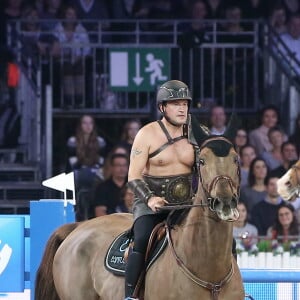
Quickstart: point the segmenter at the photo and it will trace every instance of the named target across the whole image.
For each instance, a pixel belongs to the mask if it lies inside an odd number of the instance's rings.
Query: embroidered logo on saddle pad
[[[126,249],[128,248],[131,241],[131,231],[127,230],[116,237],[110,246],[107,252],[105,259],[105,265],[106,269],[116,275],[124,276],[125,272],[126,264],[124,256]],[[156,259],[163,251],[167,244],[167,240],[165,235],[161,240],[157,240],[155,247],[148,260],[147,269],[151,266]]]

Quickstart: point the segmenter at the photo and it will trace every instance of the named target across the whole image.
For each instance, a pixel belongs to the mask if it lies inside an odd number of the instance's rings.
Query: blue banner
[[[24,292],[24,277],[25,255],[24,232],[24,217],[19,217],[1,216],[0,219],[0,292]]]

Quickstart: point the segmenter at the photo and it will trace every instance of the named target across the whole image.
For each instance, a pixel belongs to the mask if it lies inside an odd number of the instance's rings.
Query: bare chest
[[[165,166],[163,167],[172,166],[185,166],[190,167],[193,165],[194,161],[194,150],[192,145],[185,139],[178,141],[168,146],[156,155],[150,159],[150,164],[154,166]]]

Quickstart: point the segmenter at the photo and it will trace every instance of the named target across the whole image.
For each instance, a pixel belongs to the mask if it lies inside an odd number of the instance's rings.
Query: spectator
[[[294,14],[289,18],[288,25],[288,31],[285,33],[281,34],[281,38],[283,42],[287,47],[290,50],[291,54],[285,52],[288,52],[282,47],[281,51],[283,52],[285,56],[290,57],[290,62],[295,71],[295,77],[296,75],[299,79],[300,73],[300,20],[300,14]]]
[[[193,2],[189,9],[189,17],[192,21],[187,24],[184,24],[182,29],[183,33],[179,37],[179,44],[182,48],[187,49],[199,46],[203,43],[211,42],[211,39],[207,32],[208,29],[205,23],[205,19],[207,14],[207,9],[206,4],[204,0],[198,0]]]
[[[277,191],[277,182],[278,178],[273,176],[268,176],[265,180],[266,189],[267,193],[264,198],[258,200],[257,204],[254,205],[251,214],[251,219],[253,224],[257,227],[259,235],[263,236],[267,235],[267,231],[269,227],[273,225],[276,218],[277,212],[279,207],[283,201],[279,195]]]
[[[250,165],[248,179],[248,185],[241,188],[241,198],[247,207],[249,220],[252,221],[252,208],[266,196],[266,192],[265,179],[268,174],[268,170],[266,164],[261,158],[256,158],[252,160]]]
[[[241,187],[248,185],[249,170],[251,163],[256,157],[255,149],[253,146],[249,145],[244,145],[246,146],[242,146],[240,150],[241,170]]]
[[[23,0],[6,0],[5,3],[4,10],[0,12],[0,47],[6,47],[8,42],[7,37],[7,26],[10,21],[14,21],[20,19],[21,17],[23,5],[25,1]],[[14,25],[12,25],[11,32],[11,42],[14,43],[16,42],[17,32],[17,30]],[[16,44],[12,45],[16,47]]]
[[[68,160],[66,172],[75,171],[75,187],[77,191],[84,187],[89,187],[91,188],[101,180],[103,180],[102,168],[104,161],[103,155],[106,145],[106,141],[102,137],[97,134],[97,130],[94,118],[90,115],[83,115],[79,120],[77,127],[75,136],[70,137],[67,142]]]
[[[296,119],[295,124],[294,131],[289,138],[289,141],[295,144],[297,149],[297,154],[299,158],[300,154],[300,113],[299,113]]]
[[[70,5],[73,5],[77,13],[77,16],[81,23],[89,34],[89,38],[92,43],[99,43],[104,42],[98,40],[99,35],[98,31],[101,30],[98,28],[104,29],[108,29],[108,22],[102,22],[110,18],[109,14],[107,1],[103,0],[92,1],[90,0],[69,0],[66,2]]]
[[[116,212],[131,213],[132,213],[132,209],[134,200],[134,194],[129,187],[128,188],[126,184],[122,189],[121,192],[121,202],[116,208]]]
[[[223,19],[225,14],[226,3],[225,2],[227,1],[221,0],[206,0],[207,8],[207,18],[210,19]]]
[[[217,106],[212,107],[210,114],[210,125],[211,123],[210,131],[212,135],[221,135],[225,132],[226,128],[226,122],[227,118],[226,116],[224,107],[220,105],[215,105]]]
[[[128,149],[121,145],[115,145],[109,152],[105,159],[104,163],[103,172],[104,179],[107,179],[111,177],[111,165],[110,161],[112,156],[115,154],[123,154],[125,155],[129,158],[130,153],[128,153]]]
[[[259,156],[261,155],[263,151],[270,151],[272,150],[272,146],[270,142],[268,137],[268,133],[269,129],[273,127],[278,126],[278,120],[279,114],[277,109],[275,106],[271,105],[272,106],[268,106],[264,107],[261,113],[261,125],[257,128],[249,132],[249,143],[253,146],[255,147],[257,155]],[[287,140],[287,136],[285,134],[284,140]]]
[[[23,10],[22,15],[23,22],[22,23],[22,35],[21,39],[23,48],[22,49],[22,53],[27,57],[32,59],[35,64],[39,63],[41,56],[44,57],[49,54],[51,55],[53,50],[52,46],[55,40],[53,35],[49,33],[43,33],[41,27],[37,9],[31,6],[28,6]]]
[[[85,90],[85,83],[84,70],[86,58],[90,53],[89,40],[87,30],[77,21],[77,14],[75,8],[71,6],[67,6],[64,11],[63,15],[64,21],[56,26],[54,30],[54,34],[58,40],[57,51],[57,55],[60,55],[62,60],[63,84],[64,98],[66,107],[72,107],[73,103],[79,107],[83,107],[83,103]]]
[[[118,205],[121,205],[121,191],[127,181],[129,160],[127,156],[123,154],[113,154],[110,161],[111,165],[111,177],[107,179],[103,182],[98,185],[95,191],[94,198],[94,209],[96,217],[105,215],[115,213]]]
[[[117,144],[116,142],[116,146],[120,146],[126,148],[129,155],[130,155],[133,142],[135,137],[137,133],[141,127],[141,123],[140,120],[136,119],[133,119],[129,120],[124,124],[120,140]]]
[[[236,133],[235,139],[234,140],[234,144],[238,153],[240,154],[240,151],[243,146],[248,145],[248,135],[247,131],[243,128],[239,128]]]
[[[59,19],[62,14],[63,5],[62,4],[63,0],[43,0],[44,4],[42,9],[39,13],[40,19],[42,20],[41,25],[42,30],[48,32],[52,32],[57,24]]]
[[[287,12],[287,16],[288,18],[292,15],[298,13],[300,13],[300,4],[298,0],[279,0],[279,3],[284,7],[286,12]]]
[[[290,142],[284,142],[281,147],[282,163],[281,165],[271,171],[271,175],[279,178],[283,176],[296,161],[297,161],[298,157],[297,152],[296,145]]]
[[[291,239],[293,236],[295,240],[298,240],[299,236],[299,230],[298,226],[299,226],[297,219],[295,215],[295,210],[293,206],[289,203],[287,202],[282,202],[280,206],[278,208],[277,213],[274,224],[268,229],[267,234],[271,239],[275,239],[282,243],[291,241]]]
[[[272,28],[279,34],[282,34],[287,32],[287,17],[285,8],[281,5],[277,5],[273,7],[269,15],[269,23]]]
[[[240,201],[237,206],[238,211],[239,213],[239,217],[237,221],[233,222],[233,237],[237,239],[240,239],[243,246],[247,249],[248,249],[253,245],[257,243],[258,231],[256,227],[252,224],[248,222],[248,214],[247,209],[245,203],[244,203]]]
[[[273,170],[281,165],[283,161],[282,160],[281,147],[284,141],[284,134],[281,128],[277,126],[269,129],[268,135],[270,142],[272,145],[272,150],[268,151],[264,151],[261,156],[265,161],[269,169],[269,170]]]

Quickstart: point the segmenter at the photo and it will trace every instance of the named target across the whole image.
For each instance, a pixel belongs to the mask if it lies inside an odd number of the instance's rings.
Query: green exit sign
[[[123,48],[117,49],[115,48],[110,50],[109,56],[110,62],[110,86],[113,91],[152,91],[156,90],[156,87],[169,79],[170,75],[170,49],[144,48]]]

